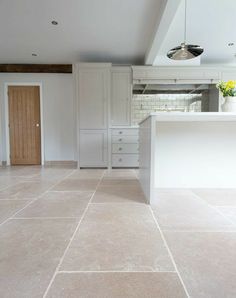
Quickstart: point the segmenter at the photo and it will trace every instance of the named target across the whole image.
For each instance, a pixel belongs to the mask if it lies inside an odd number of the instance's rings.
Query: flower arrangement
[[[228,97],[226,96],[235,97],[236,95],[236,81],[230,80],[226,82],[221,81],[215,86],[222,92],[223,96],[224,97]]]

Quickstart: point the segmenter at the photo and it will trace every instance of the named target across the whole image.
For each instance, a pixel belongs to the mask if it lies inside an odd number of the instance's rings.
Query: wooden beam
[[[0,64],[0,72],[3,73],[72,73],[72,65],[70,64]]]

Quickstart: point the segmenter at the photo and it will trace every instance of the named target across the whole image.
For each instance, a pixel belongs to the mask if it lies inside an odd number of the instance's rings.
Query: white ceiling
[[[163,0],[0,0],[0,63],[69,63],[77,61],[107,61],[115,63],[130,63],[135,64],[143,62],[145,53],[152,39],[153,32],[160,13],[160,6]],[[51,22],[54,18],[60,25],[52,27]],[[32,53],[37,53],[39,57],[32,57]]]
[[[0,63],[70,63],[78,61],[103,62],[138,64],[144,63],[144,58],[150,48],[154,49],[154,56],[150,63],[157,65],[173,65],[186,64],[197,65],[201,63],[226,64],[236,65],[236,33],[235,24],[236,0],[187,0],[187,42],[204,46],[204,54],[199,58],[181,62],[168,59],[165,54],[172,48],[180,44],[183,40],[184,18],[184,0],[144,0],[0,0]],[[51,23],[54,19],[58,21],[59,25],[54,27]],[[234,47],[228,47],[229,42],[235,42]],[[37,53],[38,57],[32,57],[32,53]],[[172,14],[167,12],[172,6]],[[167,13],[162,13],[165,6]],[[161,19],[162,26],[158,26]],[[156,33],[156,44],[154,39]]]
[[[233,65],[236,64],[236,60],[235,56],[236,52],[236,0],[187,0],[187,43],[192,44],[197,44],[203,46],[204,52],[201,57],[201,60],[197,58],[187,61],[180,62],[171,60],[166,57],[166,53],[172,48],[179,45],[183,41],[184,23],[184,1],[182,1],[170,26],[164,41],[161,46],[154,63],[156,65],[167,65],[192,64],[199,64],[212,63],[229,64]],[[228,46],[228,42],[234,42],[235,44],[232,48]]]

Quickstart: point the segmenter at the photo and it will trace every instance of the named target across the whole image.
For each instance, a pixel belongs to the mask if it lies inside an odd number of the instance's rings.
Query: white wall
[[[236,157],[235,159],[236,143],[235,133],[236,127],[236,122],[223,122],[219,121],[213,122],[205,122],[203,118],[202,121],[186,122],[157,122],[155,132],[155,184],[155,188],[234,188],[236,184]]]
[[[5,112],[4,93],[5,83],[29,83],[33,82],[42,84],[43,116],[44,142],[44,157],[45,161],[66,160],[75,160],[75,120],[74,93],[73,78],[72,74],[26,74],[4,73],[0,73],[0,161],[6,161],[6,149],[5,116]]]

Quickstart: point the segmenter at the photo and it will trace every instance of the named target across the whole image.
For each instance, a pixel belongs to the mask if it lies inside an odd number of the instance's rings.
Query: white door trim
[[[44,142],[43,115],[43,102],[42,87],[42,83],[40,82],[7,82],[5,83],[4,84],[4,94],[5,114],[5,124],[6,144],[6,159],[7,165],[10,165],[10,147],[9,128],[9,119],[8,100],[8,87],[11,86],[39,86],[40,100],[40,111],[41,139],[41,165],[44,165]]]

